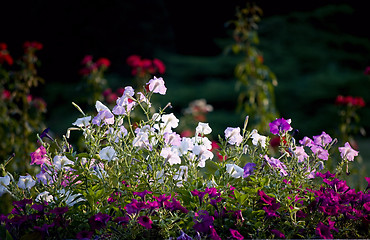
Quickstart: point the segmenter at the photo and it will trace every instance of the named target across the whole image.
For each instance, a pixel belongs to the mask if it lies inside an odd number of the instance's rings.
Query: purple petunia
[[[255,163],[246,163],[246,165],[242,168],[244,169],[244,173],[243,178],[245,178],[253,174],[253,173],[255,169],[254,169],[256,165]]]
[[[269,123],[270,128],[270,132],[275,135],[277,135],[281,133],[281,132],[290,131],[292,130],[292,128],[290,124],[291,123],[291,119],[285,120],[284,118],[280,118],[273,121],[274,122]]]
[[[275,237],[281,239],[285,239],[286,238],[284,234],[278,230],[277,229],[273,229],[272,228],[271,233],[275,235]]]
[[[88,222],[92,230],[99,230],[105,227],[106,227],[107,224],[110,219],[111,221],[111,216],[107,215],[109,214],[104,214],[100,212],[98,214],[91,216],[88,220]]]
[[[355,156],[359,156],[358,155],[359,152],[353,149],[352,148],[348,142],[346,142],[344,146],[345,147],[340,147],[338,148],[341,154],[341,156],[344,160],[353,161]]]
[[[195,223],[193,226],[194,229],[199,232],[208,233],[211,227],[212,225],[213,227],[214,217],[209,215],[208,211],[204,210],[201,210],[195,213],[194,222]]]

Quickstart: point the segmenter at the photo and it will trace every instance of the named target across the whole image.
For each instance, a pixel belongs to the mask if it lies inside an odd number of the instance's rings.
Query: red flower
[[[43,47],[44,46],[40,43],[35,41],[31,42],[30,41],[26,41],[23,45],[23,47],[26,51],[32,48],[32,49],[41,50]]]
[[[165,70],[166,68],[164,64],[161,60],[155,58],[154,60],[153,58],[153,64],[156,68],[158,71],[158,73],[163,74],[165,73]]]
[[[101,58],[99,59],[98,59],[96,63],[97,67],[104,66],[107,68],[111,65],[109,64],[111,64],[109,59],[105,58]]]
[[[9,100],[11,97],[11,92],[8,90],[4,89],[2,93],[2,99],[7,100]]]
[[[335,103],[338,105],[348,105],[360,107],[364,107],[366,105],[364,99],[361,97],[346,96],[338,95],[336,98]]]
[[[141,57],[137,55],[132,55],[128,57],[126,61],[129,66],[134,67],[139,67],[141,64]]]
[[[7,48],[7,44],[5,43],[0,43],[0,52],[2,50],[6,50]]]
[[[86,55],[81,62],[81,64],[85,65],[92,62],[93,58],[91,55]]]
[[[12,65],[13,63],[14,62],[12,57],[10,56],[8,51],[7,50],[7,44],[5,43],[0,43],[0,63],[1,65],[4,61],[7,62],[8,65]]]

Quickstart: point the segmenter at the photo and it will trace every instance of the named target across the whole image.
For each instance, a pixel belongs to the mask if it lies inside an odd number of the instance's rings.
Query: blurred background
[[[81,62],[86,55],[91,55],[95,61],[100,58],[109,58],[110,64],[104,73],[108,88],[115,89],[134,84],[135,79],[126,60],[130,55],[137,55],[147,59],[160,59],[166,67],[165,73],[156,75],[163,77],[168,88],[167,94],[156,98],[160,106],[165,106],[170,101],[173,107],[171,111],[180,116],[193,100],[204,99],[214,109],[203,119],[210,123],[214,140],[228,127],[242,127],[246,114],[253,123],[254,115],[239,107],[241,83],[235,72],[237,64],[244,61],[245,55],[235,54],[231,46],[235,43],[234,26],[228,22],[236,19],[237,7],[243,8],[252,1],[227,0],[213,1],[208,0],[179,2],[167,0],[115,1],[66,1],[60,2],[40,0],[36,1],[4,1],[1,6],[0,20],[1,24],[0,41],[7,44],[7,49],[14,59],[23,54],[22,44],[26,41],[38,41],[44,46],[37,54],[40,63],[37,74],[45,81],[36,88],[32,89],[32,94],[43,98],[48,106],[43,119],[52,136],[60,138],[77,118],[81,116],[73,105],[72,100],[84,109],[90,109],[86,99],[89,93],[84,86],[86,80],[79,71],[84,67]],[[323,131],[336,136],[340,136],[340,107],[336,101],[338,95],[360,97],[369,104],[370,77],[364,72],[369,63],[370,46],[369,15],[360,1],[321,1],[315,0],[303,3],[284,1],[254,1],[262,11],[254,29],[254,37],[258,38],[254,45],[258,49],[259,63],[278,84],[273,84],[275,116],[292,119],[292,127],[299,130],[298,137],[318,135]],[[356,127],[360,130],[351,134],[363,158],[361,164],[370,166],[369,140],[366,134],[370,129],[370,113],[368,104],[357,109]]]

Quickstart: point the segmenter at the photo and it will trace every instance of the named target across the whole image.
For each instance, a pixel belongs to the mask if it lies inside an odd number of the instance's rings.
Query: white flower
[[[166,114],[162,115],[162,121],[165,125],[166,128],[176,128],[178,125],[179,121],[173,113],[169,113],[171,114]]]
[[[211,133],[212,131],[212,129],[210,128],[208,123],[205,123],[199,122],[197,127],[196,128],[196,132],[197,134],[195,135],[199,134],[206,135]]]
[[[74,123],[73,121],[72,125],[80,127],[86,127],[90,125],[91,117],[92,116],[86,116],[88,117],[78,118]]]
[[[25,176],[20,176],[19,179],[18,183],[18,187],[22,189],[28,189],[32,188],[35,185],[36,181],[31,177],[32,176],[28,174]]]
[[[255,132],[253,129],[252,133],[253,132],[251,136],[253,145],[257,146],[258,144],[259,142],[260,144],[264,149],[266,146],[266,141],[267,137],[259,134],[256,129]]]
[[[10,177],[7,175],[3,177],[0,177],[0,195],[1,197],[4,193],[8,192],[8,188],[7,190],[6,186],[9,185],[10,181]]]
[[[239,145],[243,140],[243,138],[240,133],[240,129],[239,127],[235,128],[227,127],[227,129],[223,132],[225,133],[225,137],[228,141],[229,144],[235,145]]]
[[[175,184],[179,187],[183,186],[183,181],[187,181],[188,173],[188,167],[186,166],[180,166],[178,171],[177,172],[173,177],[174,180],[179,181]]]
[[[62,168],[68,170],[69,168],[64,166],[69,165],[73,165],[74,163],[74,162],[70,160],[65,156],[56,155],[53,159],[54,167],[55,165],[56,169],[61,170]]]
[[[97,100],[95,105],[97,112],[99,112],[103,110],[106,110],[110,112],[110,109],[98,100]]]
[[[170,164],[170,165],[179,164],[181,163],[181,160],[176,150],[173,150],[173,149],[169,147],[164,147],[159,155],[166,159]]]
[[[45,191],[39,194],[38,195],[35,200],[37,202],[38,202],[42,203],[46,201],[46,202],[50,202],[53,201],[53,196],[49,194],[51,193],[47,192],[49,191]]]
[[[203,145],[195,145],[192,150],[193,153],[197,156],[198,156],[199,161],[198,166],[201,167],[205,167],[205,161],[214,157],[214,154]]]
[[[244,171],[244,169],[240,167],[235,164],[226,164],[226,170],[232,177],[237,178],[243,177]]]
[[[112,146],[108,146],[104,148],[99,152],[99,154],[100,158],[105,160],[112,161],[110,160],[115,160],[117,159],[115,150],[114,149]]]

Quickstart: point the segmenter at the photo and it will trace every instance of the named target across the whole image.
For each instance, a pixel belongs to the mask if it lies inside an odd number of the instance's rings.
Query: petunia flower
[[[328,150],[322,148],[322,147],[318,145],[314,145],[310,147],[310,148],[317,158],[324,160],[328,160],[329,155]]]
[[[244,176],[244,169],[235,164],[226,164],[226,172],[227,172],[234,178],[239,178]]]
[[[4,193],[8,192],[8,189],[5,187],[8,186],[10,183],[10,177],[7,175],[3,177],[0,177],[0,195],[1,197]]]
[[[352,148],[349,143],[350,142],[346,142],[344,146],[345,147],[340,147],[338,148],[341,154],[341,156],[343,159],[344,160],[353,161],[355,156],[359,156],[358,155],[359,152],[353,149]]]
[[[244,238],[244,236],[243,236],[236,230],[230,228],[229,230],[233,238],[237,239],[238,240],[243,240]]]
[[[323,131],[321,135],[313,136],[314,142],[314,143],[323,147],[324,147],[331,143],[332,141],[332,139],[329,134],[328,134]]]
[[[56,169],[59,170],[64,169],[68,170],[69,168],[65,166],[68,165],[73,165],[74,163],[74,162],[70,160],[65,156],[56,155],[53,159],[53,163]]]
[[[240,129],[238,126],[237,128],[227,127],[225,131],[224,130],[225,137],[229,144],[234,145],[239,145],[243,140],[243,138],[240,133]]]
[[[295,148],[294,153],[298,159],[299,164],[300,163],[305,161],[304,160],[308,158],[309,157],[306,153],[303,146],[296,146],[296,150]]]
[[[270,128],[270,132],[275,135],[277,135],[283,132],[287,131],[291,131],[293,129],[290,124],[291,123],[291,119],[285,120],[284,118],[280,118],[273,121],[274,122],[269,123]]]
[[[45,202],[49,202],[53,201],[53,196],[47,191],[43,191],[45,192],[40,192],[42,193],[38,194],[35,200],[37,202],[43,203]]]
[[[252,140],[252,144],[256,146],[259,144],[264,148],[266,147],[266,143],[267,137],[259,134],[257,131],[258,130],[254,130],[253,132],[252,130],[252,134],[251,136]]]
[[[137,220],[140,225],[148,229],[151,229],[152,227],[152,223],[153,223],[151,219],[147,216],[140,216]]]
[[[99,213],[92,216],[88,219],[88,223],[89,223],[91,230],[99,230],[106,227],[107,223],[111,220],[111,216],[107,215],[109,214],[104,214],[100,212]]]
[[[271,233],[275,235],[275,237],[281,239],[285,239],[286,238],[284,234],[278,230],[277,229],[273,229],[272,228]]]
[[[196,133],[197,133],[196,135],[200,134],[202,135],[206,135],[211,133],[212,131],[213,130],[209,127],[209,123],[207,123],[199,122],[197,127],[196,128]]]
[[[40,146],[36,151],[31,153],[30,155],[31,157],[31,161],[30,165],[36,164],[41,166],[39,167],[42,167],[46,162],[46,164],[51,165],[51,164],[48,157],[45,155],[47,154],[46,149],[42,146]]]
[[[165,83],[162,77],[157,78],[157,77],[154,76],[154,78],[149,80],[149,82],[147,84],[149,91],[154,93],[158,93],[165,96],[167,88],[165,87]]]
[[[115,160],[117,159],[116,154],[116,152],[112,146],[108,146],[106,147],[101,150],[100,149],[99,155],[101,159],[108,160],[108,162],[113,161],[111,160]]]
[[[89,116],[85,117],[79,118],[74,122],[71,124],[78,127],[86,127],[90,125],[91,117],[92,116]]]
[[[166,147],[162,149],[160,155],[161,156],[164,158],[165,158],[166,162],[168,161],[170,164],[171,165],[177,164],[181,164],[181,160],[176,151],[170,147]]]
[[[28,190],[32,188],[36,183],[36,182],[32,177],[32,176],[27,173],[26,176],[20,176],[19,179],[18,183],[18,187],[22,189],[28,189]]]
[[[200,210],[197,212],[195,212],[195,215],[193,220],[195,224],[193,226],[194,229],[199,232],[207,233],[211,230],[210,229],[212,225],[213,227],[214,217],[209,215],[209,213],[205,210]]]
[[[256,165],[255,163],[246,163],[246,164],[243,168],[244,172],[243,174],[243,178],[245,178],[253,174],[254,170],[254,169]]]

